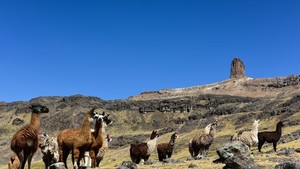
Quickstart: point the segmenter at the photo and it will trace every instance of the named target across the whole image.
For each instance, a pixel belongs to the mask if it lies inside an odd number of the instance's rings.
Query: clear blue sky
[[[196,0],[192,1],[160,0],[109,0],[105,1],[95,0],[78,0],[18,1],[8,0],[0,2],[0,70],[1,74],[0,93],[0,101],[10,102],[15,101],[26,101],[39,96],[67,96],[77,94],[100,97],[105,100],[124,99],[142,92],[171,88],[177,88],[208,84],[228,79],[230,74],[230,63],[234,57],[239,57],[244,61],[247,76],[255,78],[287,76],[293,74],[299,74],[300,56],[300,0],[208,0],[204,1]]]

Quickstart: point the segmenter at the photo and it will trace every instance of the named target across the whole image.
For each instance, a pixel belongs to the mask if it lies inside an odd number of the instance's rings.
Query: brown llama
[[[113,122],[108,118],[109,116],[109,114],[105,115],[105,112],[103,112],[100,117],[102,118],[98,118],[95,125],[94,132],[90,133],[92,134],[92,143],[90,147],[88,148],[89,152],[89,155],[91,159],[91,166],[92,168],[96,167],[96,156],[98,153],[100,148],[103,147],[104,138],[103,134],[105,127]]]
[[[20,160],[20,169],[24,169],[27,160],[28,162],[28,168],[30,169],[31,165],[32,158],[38,148],[38,132],[40,128],[40,114],[43,113],[48,113],[49,109],[46,107],[39,104],[34,104],[29,107],[32,111],[30,124],[22,128],[14,134],[12,139],[11,142],[11,150],[13,150],[16,154],[17,155],[19,160]]]
[[[174,148],[175,144],[175,141],[178,137],[178,132],[174,132],[176,133],[172,134],[170,139],[169,143],[162,143],[157,145],[157,150],[159,161],[163,161],[164,159],[171,158]]]
[[[208,150],[210,146],[213,142],[215,138],[216,130],[216,129],[218,125],[217,123],[212,123],[212,125],[210,125],[210,130],[208,134],[207,133],[203,133],[199,135],[197,135],[190,141],[189,145],[189,149],[191,156],[195,158],[196,159],[201,159],[203,156],[204,155],[203,152],[206,152],[207,155],[208,151]]]
[[[282,127],[284,126],[282,121],[281,123],[281,121],[277,123],[276,127],[276,131],[269,131],[259,132],[258,135],[258,148],[260,153],[261,151],[261,149],[263,145],[265,142],[269,143],[273,143],[273,148],[276,153],[276,149],[277,143],[279,140],[282,134]]]
[[[8,169],[19,169],[20,165],[20,162],[17,156],[15,154],[13,157],[12,155],[8,163]]]
[[[84,155],[84,153],[88,147],[92,144],[92,137],[90,133],[90,121],[94,118],[96,117],[95,108],[94,108],[84,114],[84,120],[83,124],[81,128],[71,129],[66,129],[60,132],[57,137],[57,141],[59,149],[59,162],[63,162],[64,163],[66,168],[68,168],[67,165],[67,158],[71,150],[72,152],[72,163],[75,168],[80,166],[80,160]]]
[[[159,134],[157,130],[154,130],[151,135],[150,138],[150,139],[147,143],[133,144],[130,145],[130,154],[131,160],[137,164],[139,164],[142,158],[145,162],[146,161],[149,159],[150,155],[156,147],[157,138],[159,137]]]

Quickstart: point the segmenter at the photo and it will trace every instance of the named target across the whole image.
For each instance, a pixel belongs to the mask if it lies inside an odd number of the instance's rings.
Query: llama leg
[[[137,164],[139,164],[141,160],[140,156],[139,158],[138,156],[134,162]]]
[[[259,141],[258,146],[259,152],[261,152],[261,149],[263,145],[265,142],[266,141],[261,140],[263,141]]]
[[[148,155],[144,158],[144,162],[148,161],[149,157],[151,156],[149,155]]]
[[[163,156],[161,152],[159,153],[158,154],[159,161],[163,161]]]
[[[273,146],[275,153],[276,151],[277,142],[273,142]]]
[[[68,168],[67,165],[67,158],[70,152],[70,149],[65,149],[65,151],[63,151],[62,161],[60,162],[63,162],[66,168]],[[73,159],[73,154],[72,157]],[[59,158],[61,158],[60,156]]]
[[[31,167],[31,160],[32,162],[33,153],[30,153],[30,154],[28,158],[28,169],[32,168]]]
[[[93,150],[91,154],[90,153],[91,157],[91,164],[92,168],[96,167],[96,154]]]
[[[26,166],[25,165],[24,160],[26,162],[24,159],[24,155],[23,151],[20,151],[17,155],[19,159],[20,163],[19,168],[22,169]]]
[[[90,162],[90,158],[89,153],[87,150],[84,155],[84,166],[89,167],[91,167]]]
[[[79,159],[80,153],[79,149],[74,149],[73,152],[74,163],[73,164],[74,168],[78,168],[80,164]]]

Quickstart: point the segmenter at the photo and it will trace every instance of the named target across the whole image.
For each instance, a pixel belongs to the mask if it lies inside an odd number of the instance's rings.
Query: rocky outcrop
[[[278,165],[275,166],[275,169],[300,169],[300,162],[285,162],[283,163],[282,163]]]
[[[235,142],[231,142],[223,146],[217,150],[217,154],[219,155],[219,159],[213,161],[216,163],[225,163],[224,169],[259,169],[259,168],[250,157],[250,151],[248,146],[242,142],[238,141],[233,141]]]
[[[116,167],[118,169],[137,169],[137,164],[131,161],[124,161],[122,164]]]
[[[230,75],[231,80],[233,78],[242,78],[246,77],[245,72],[245,67],[243,61],[238,58],[234,58],[231,64]]]

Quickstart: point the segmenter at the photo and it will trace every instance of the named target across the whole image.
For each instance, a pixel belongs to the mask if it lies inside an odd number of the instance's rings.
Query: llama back
[[[130,154],[134,155],[138,155],[142,154],[144,155],[148,154],[148,148],[147,143],[141,143],[139,144],[131,144],[130,147]]]

